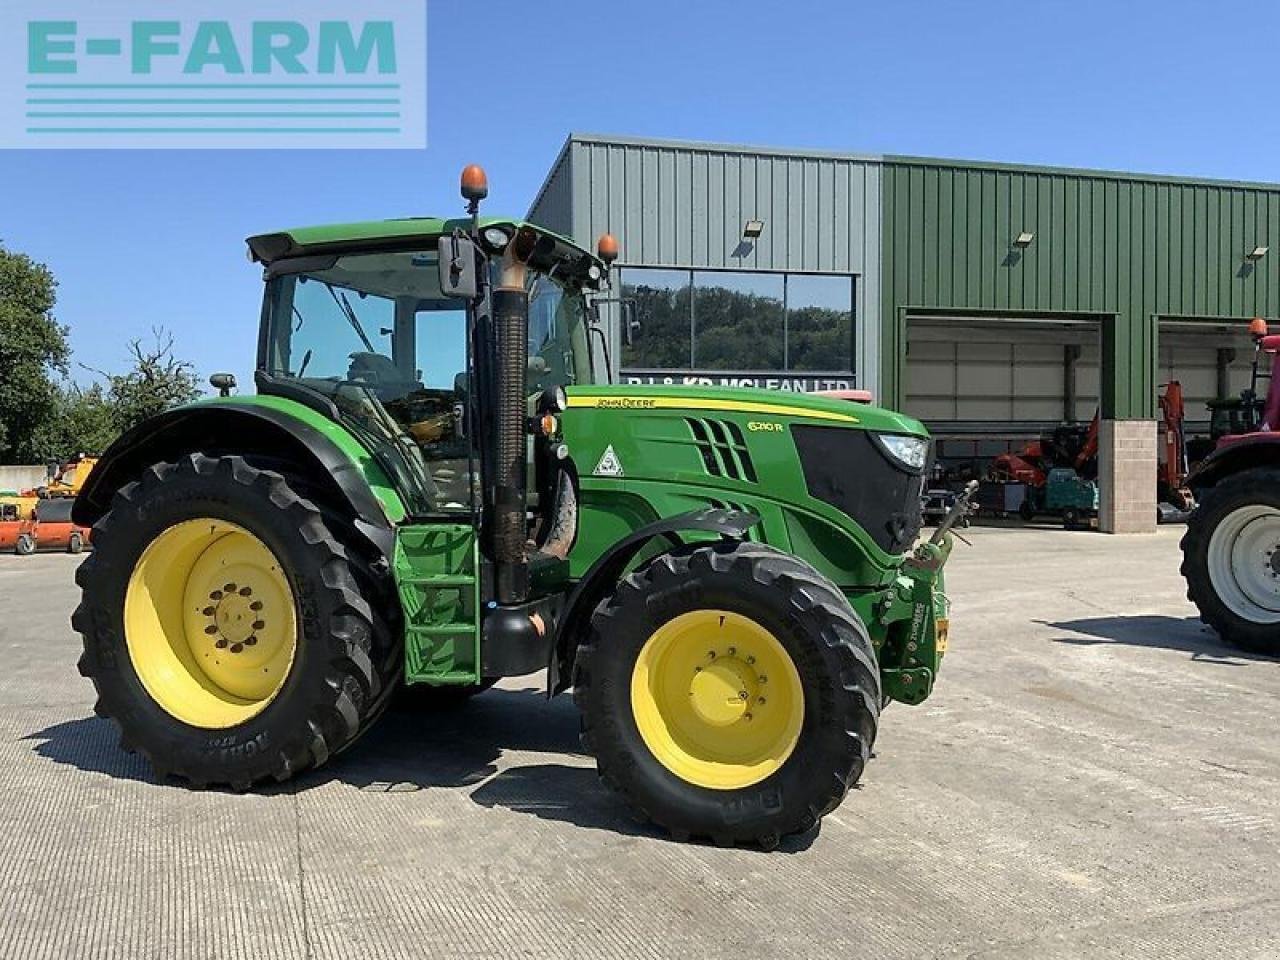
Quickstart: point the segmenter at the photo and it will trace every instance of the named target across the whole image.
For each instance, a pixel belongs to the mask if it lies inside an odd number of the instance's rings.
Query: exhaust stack
[[[517,604],[527,600],[529,587],[526,541],[527,470],[526,465],[527,430],[526,425],[528,347],[528,300],[525,265],[514,257],[514,242],[501,262],[500,275],[492,296],[493,328],[496,348],[493,367],[495,391],[493,493],[491,524],[497,600],[503,604]]]

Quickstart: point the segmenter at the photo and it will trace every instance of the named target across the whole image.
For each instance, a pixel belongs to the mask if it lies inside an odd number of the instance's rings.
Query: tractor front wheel
[[[584,747],[596,757],[600,775],[646,817],[678,837],[702,837],[721,844],[754,843],[770,848],[784,836],[812,829],[821,817],[835,808],[862,773],[876,735],[881,694],[874,650],[864,626],[837,587],[800,560],[758,544],[722,543],[660,556],[626,578],[594,614],[591,638],[580,647],[576,661],[575,698],[582,711]]]
[[[124,748],[142,751],[160,775],[173,774],[198,785],[228,785],[241,790],[266,779],[282,780],[321,763],[351,742],[376,715],[397,679],[384,664],[396,662],[380,649],[389,634],[364,595],[355,571],[359,562],[335,536],[332,524],[314,503],[300,497],[282,475],[254,467],[240,457],[211,457],[196,453],[173,463],[155,464],[116,494],[109,511],[94,528],[95,551],[76,573],[83,600],[72,621],[85,643],[80,672],[93,680],[99,698],[95,711],[118,722]]]
[[[1188,598],[1198,606],[1203,620],[1215,629],[1226,642],[1257,653],[1280,657],[1280,469],[1256,468],[1231,475],[1209,490],[1191,515],[1182,541],[1183,557],[1182,571],[1188,586]]]

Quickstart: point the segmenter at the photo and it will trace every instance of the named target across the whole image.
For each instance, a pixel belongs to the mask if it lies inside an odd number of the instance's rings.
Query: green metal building
[[[609,355],[615,379],[634,382],[701,381],[805,390],[857,386],[929,423],[944,458],[991,457],[1061,422],[1085,423],[1102,413],[1103,526],[1112,530],[1147,529],[1153,524],[1157,402],[1160,385],[1175,378],[1185,385],[1192,429],[1207,425],[1206,400],[1238,390],[1246,380],[1251,348],[1243,332],[1249,317],[1280,315],[1280,186],[973,162],[570,135],[529,215],[585,244],[607,230],[621,239],[621,293],[640,305],[641,335],[624,344],[615,310]]]
[[[882,255],[885,395],[901,402],[908,319],[914,311],[943,309],[963,313],[1096,318],[1101,334],[1101,406],[1104,418],[1153,419],[1159,378],[1158,347],[1161,324],[1235,322],[1280,313],[1280,256],[1266,254],[1280,236],[1280,186],[1178,179],[1144,175],[888,157],[883,159]],[[1016,245],[1021,233],[1033,234],[1025,249]]]

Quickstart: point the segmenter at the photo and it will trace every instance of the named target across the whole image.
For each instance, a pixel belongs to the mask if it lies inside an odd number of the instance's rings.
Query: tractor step
[[[441,636],[472,635],[475,630],[475,624],[468,622],[446,622],[423,625],[413,624],[407,628],[407,632],[414,635],[435,636]]]
[[[396,579],[405,615],[405,675],[408,682],[463,684],[480,682],[478,589],[475,533],[471,527],[458,524],[403,525],[397,532]]]
[[[399,581],[403,584],[433,588],[456,586],[469,586],[475,583],[475,576],[468,574],[441,574],[416,577],[409,577]]]

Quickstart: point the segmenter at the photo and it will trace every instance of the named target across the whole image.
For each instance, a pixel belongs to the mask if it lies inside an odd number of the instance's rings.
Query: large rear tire
[[[1182,571],[1188,586],[1188,597],[1199,609],[1202,619],[1216,630],[1225,642],[1253,652],[1280,657],[1280,469],[1254,468],[1228,477],[1204,493],[1199,505],[1190,516],[1182,543],[1183,556]]]
[[[325,760],[352,742],[377,716],[395,686],[393,636],[365,596],[363,560],[347,549],[320,507],[298,495],[283,475],[258,468],[236,456],[213,458],[195,452],[176,463],[155,464],[116,493],[109,511],[93,529],[94,551],[76,573],[83,599],[71,622],[85,642],[80,672],[92,680],[99,696],[96,711],[117,721],[123,747],[144,753],[159,774],[179,776],[196,785],[227,785],[240,790],[266,780],[282,781]]]
[[[590,638],[577,651],[574,696],[582,712],[583,746],[596,757],[600,776],[646,817],[679,838],[706,838],[720,844],[755,843],[768,848],[785,836],[811,830],[822,816],[836,808],[863,771],[875,739],[881,694],[874,650],[863,624],[836,587],[803,562],[760,544],[718,543],[682,553],[661,555],[620,583],[616,592],[596,609]]]

